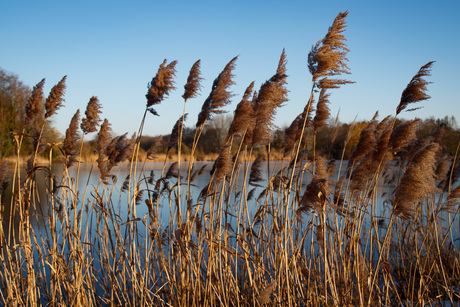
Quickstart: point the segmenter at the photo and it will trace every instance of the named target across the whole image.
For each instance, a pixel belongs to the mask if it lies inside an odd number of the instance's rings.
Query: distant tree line
[[[369,121],[361,121],[353,123],[343,123],[335,119],[329,119],[327,125],[318,129],[316,137],[316,153],[328,158],[329,159],[348,159],[351,155],[359,139],[361,132],[367,125]],[[454,116],[448,117],[447,116],[442,119],[429,118],[418,121],[418,126],[416,131],[417,139],[421,139],[439,131],[444,145],[444,152],[455,156],[460,139],[460,131]],[[205,127],[203,134],[198,144],[197,159],[209,154],[218,154],[220,149],[224,145],[224,140],[232,120],[231,115],[218,115],[213,118]],[[154,146],[157,153],[166,153],[170,135],[162,135],[164,136],[150,137],[146,136],[142,138],[141,147],[146,152]],[[275,129],[271,137],[270,150],[283,153],[286,127],[280,127]],[[190,147],[193,142],[195,130],[185,126],[183,136],[182,153],[186,154],[190,153]],[[313,129],[307,129],[305,135],[306,147],[303,149],[307,155],[313,153]],[[267,149],[265,146],[260,146],[256,149],[261,153],[266,153]],[[397,119],[395,123],[396,126],[405,121]],[[173,154],[176,152],[174,148],[168,153]]]
[[[15,156],[14,133],[25,133],[25,114],[24,109],[31,94],[31,89],[22,83],[16,75],[5,71],[0,68],[0,157]],[[361,131],[369,122],[363,121],[351,123],[342,123],[337,119],[329,118],[324,126],[317,129],[315,137],[313,127],[309,127],[304,135],[305,141],[305,147],[301,149],[308,155],[313,153],[313,145],[316,152],[330,159],[348,159],[359,139]],[[213,117],[204,127],[196,152],[196,159],[201,160],[210,154],[218,154],[224,144],[226,136],[232,122],[232,116],[228,114],[221,114]],[[444,152],[455,156],[460,138],[460,132],[454,116],[447,116],[441,119],[429,118],[418,121],[417,138],[423,138],[439,130],[444,144]],[[176,154],[177,148],[168,148],[170,134],[160,136],[143,136],[141,142],[141,149],[147,153],[161,153]],[[270,150],[282,154],[284,149],[285,133],[287,127],[279,127],[273,130],[270,139]],[[44,142],[58,142],[63,139],[62,135],[52,126],[52,122],[48,120],[45,124],[43,135]],[[183,154],[190,153],[196,129],[184,126],[183,137],[181,148]],[[83,156],[89,156],[93,153],[96,146],[95,140],[85,142],[83,150]],[[29,154],[33,147],[29,139],[25,138],[21,154]],[[267,146],[257,146],[255,154],[263,154],[267,152]],[[395,124],[396,126],[405,120],[398,119]],[[43,116],[36,119],[43,121]]]
[[[22,134],[28,134],[33,133],[26,128],[26,115],[25,108],[31,94],[31,90],[29,86],[24,85],[19,79],[17,75],[8,72],[0,68],[0,158],[15,155],[15,135]],[[40,126],[44,124],[43,137],[43,142],[54,142],[60,139],[60,135],[58,131],[53,128],[50,121],[45,121],[44,116],[38,116],[34,119],[34,123],[28,123],[29,126]],[[30,154],[33,149],[32,138],[24,138],[21,150],[21,154]],[[44,108],[36,111],[44,112]],[[43,98],[43,106],[46,101]]]

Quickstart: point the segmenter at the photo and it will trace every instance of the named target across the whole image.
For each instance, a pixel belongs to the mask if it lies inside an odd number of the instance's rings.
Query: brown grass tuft
[[[167,61],[166,58],[160,66],[156,75],[148,85],[149,89],[146,95],[147,101],[147,107],[149,108],[155,105],[160,103],[163,99],[169,95],[170,91],[175,90],[174,83],[174,79],[176,71],[175,67],[178,61],[173,61],[167,65],[166,64]]]
[[[418,102],[429,99],[431,97],[426,93],[427,89],[427,85],[431,82],[424,81],[424,77],[431,75],[431,67],[434,62],[435,61],[431,61],[421,67],[417,74],[413,77],[402,93],[400,102],[397,107],[396,114],[398,114],[404,110],[409,104]]]
[[[221,110],[221,109],[230,103],[230,99],[232,95],[229,91],[229,87],[235,83],[232,79],[234,76],[232,72],[236,65],[236,61],[238,57],[234,57],[224,68],[217,78],[214,80],[213,84],[212,89],[207,99],[206,99],[198,116],[198,120],[196,124],[196,127],[202,126],[207,120],[211,118],[212,114],[219,114],[225,112]]]
[[[254,112],[250,98],[253,92],[254,82],[252,82],[246,89],[241,101],[236,107],[234,114],[233,120],[229,129],[227,140],[231,138],[232,136],[240,134],[244,134],[249,128],[254,118],[252,113]]]
[[[259,300],[259,304],[262,305],[271,303],[271,296],[276,289],[277,285],[277,281],[273,281],[269,284],[261,291]]]
[[[361,132],[359,140],[350,158],[348,163],[348,167],[354,164],[364,157],[365,157],[375,151],[376,144],[376,140],[375,131],[378,124],[376,120],[378,113],[376,113],[373,118]]]
[[[47,118],[51,116],[56,113],[59,108],[62,107],[64,101],[65,101],[64,97],[66,86],[65,81],[66,83],[66,77],[68,76],[64,76],[59,83],[54,86],[51,90],[49,95],[45,103],[45,118]]]
[[[313,120],[313,125],[315,133],[316,133],[318,129],[326,124],[326,120],[329,118],[330,114],[330,110],[328,106],[329,102],[330,103],[328,98],[330,94],[326,94],[326,90],[322,87],[316,109],[316,114]]]
[[[97,129],[101,120],[99,115],[103,112],[101,112],[101,107],[102,107],[97,97],[93,96],[92,96],[89,101],[87,105],[85,113],[86,117],[82,119],[81,126],[81,128],[84,134],[86,134],[97,131]]]
[[[25,108],[26,118],[26,125],[29,129],[31,127],[32,123],[38,114],[42,113],[42,102],[44,98],[43,87],[44,87],[45,79],[42,79],[40,82],[35,85],[32,91],[30,98],[29,98]]]
[[[389,147],[392,151],[396,152],[400,151],[405,147],[409,145],[416,137],[416,132],[417,126],[420,120],[415,118],[414,120],[406,121],[397,126],[393,131],[390,137],[389,143]]]
[[[77,143],[79,139],[78,127],[80,118],[80,110],[77,111],[72,118],[69,126],[67,130],[66,129],[66,134],[63,145],[63,151],[65,155],[66,159],[65,163],[66,167],[70,167],[73,163],[77,161],[77,157],[79,153],[79,149]]]
[[[231,143],[227,142],[222,148],[216,161],[216,166],[214,176],[214,180],[216,184],[219,184],[225,177],[226,176],[231,173],[233,165],[232,160],[231,147]]]
[[[259,155],[253,162],[251,166],[249,180],[249,184],[253,186],[261,186],[257,183],[263,181],[263,179],[261,175],[261,169],[263,161],[263,156],[261,155]]]
[[[346,11],[338,14],[328,31],[325,37],[314,45],[308,56],[308,66],[314,82],[316,82],[321,78],[325,78],[317,84],[321,88],[336,88],[343,84],[352,83],[351,81],[335,79],[337,80],[326,78],[329,76],[339,75],[344,73],[349,74],[349,69],[346,63],[348,60],[346,56],[348,51],[349,51],[345,43],[346,39],[342,33],[345,31],[346,23],[345,19],[349,13]]]
[[[174,147],[178,146],[179,142],[179,138],[181,127],[183,126],[183,122],[185,121],[187,117],[187,113],[185,113],[183,117],[182,115],[176,122],[171,132],[167,147],[167,151],[171,150]]]
[[[111,131],[110,125],[107,119],[104,119],[97,136],[97,146],[96,150],[98,154],[97,163],[98,163],[98,167],[100,171],[100,177],[105,183],[108,176],[109,176],[109,172],[108,168],[107,161],[106,149],[110,143],[110,129]]]
[[[397,216],[400,216],[404,219],[408,219],[412,215],[414,208],[414,204],[422,200],[427,197],[436,190],[435,179],[436,156],[441,147],[436,143],[431,143],[420,150],[416,153],[409,163],[400,182],[400,184],[395,191],[393,214]]]
[[[113,138],[109,144],[106,149],[106,154],[108,158],[108,163],[107,170],[110,171],[113,167],[126,160],[131,158],[133,151],[136,138],[135,132],[130,139],[127,139],[127,133],[123,134],[123,135]]]
[[[270,137],[273,127],[273,122],[277,108],[281,107],[283,103],[287,101],[287,89],[285,88],[287,75],[286,74],[286,63],[287,63],[284,49],[283,49],[275,75],[274,75],[262,85],[254,102],[254,110],[256,121],[252,138],[252,146],[259,144],[266,144],[270,141]]]
[[[188,77],[187,82],[184,87],[185,91],[182,97],[186,100],[196,97],[201,87],[200,82],[204,79],[200,77],[200,59],[193,64]]]

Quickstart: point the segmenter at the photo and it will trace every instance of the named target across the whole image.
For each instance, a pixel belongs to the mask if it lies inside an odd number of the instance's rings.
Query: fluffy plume
[[[360,160],[362,158],[375,151],[376,141],[375,131],[378,123],[377,124],[376,117],[379,115],[376,113],[373,118],[368,124],[361,132],[359,140],[356,146],[348,163],[348,167]]]
[[[289,127],[285,129],[285,138],[283,142],[283,147],[285,152],[285,156],[289,155],[294,147],[295,143],[297,142],[300,137],[301,131],[301,126],[302,114],[299,114],[292,122],[290,126]]]
[[[169,167],[164,177],[164,179],[177,178],[179,175],[178,166],[178,162],[173,162]]]
[[[183,124],[183,121],[185,121],[187,117],[187,114],[184,114],[183,118],[182,115],[176,122],[172,130],[167,147],[168,151],[172,149],[173,147],[178,146],[179,136],[181,128]]]
[[[273,281],[264,288],[261,292],[259,299],[259,304],[262,305],[271,303],[271,299],[270,298],[272,294],[275,290],[277,285],[276,281]]]
[[[263,161],[263,156],[258,156],[253,162],[251,166],[250,174],[249,179],[249,184],[255,186],[261,186],[257,183],[264,180],[263,179],[261,175],[261,168]]]
[[[96,150],[98,154],[97,162],[100,173],[101,178],[105,183],[108,176],[109,176],[109,172],[108,168],[107,161],[106,149],[110,143],[110,129],[111,131],[110,125],[107,119],[104,119],[97,136],[97,146]]]
[[[77,144],[79,137],[78,129],[80,117],[80,110],[77,111],[72,118],[69,126],[66,132],[66,136],[64,140],[63,149],[66,159],[65,163],[68,168],[76,161],[79,151],[78,145]]]
[[[64,100],[65,102],[64,97],[66,86],[65,81],[66,83],[66,77],[68,76],[64,76],[58,84],[57,84],[52,88],[48,97],[46,100],[45,107],[45,118],[47,118],[51,116],[56,113],[59,108],[62,107]]]
[[[456,188],[451,191],[446,200],[440,208],[440,211],[444,211],[449,212],[453,214],[457,211],[459,207],[460,197],[460,186],[457,186]]]
[[[308,56],[308,65],[314,83],[321,78],[329,76],[339,75],[343,73],[349,74],[349,69],[345,62],[348,61],[346,56],[348,51],[349,51],[345,43],[346,39],[342,33],[345,31],[346,23],[345,19],[349,12],[340,12],[337,16],[328,31],[325,37],[314,45]],[[323,88],[336,88],[343,84],[352,82],[345,80],[335,80],[326,78],[317,85]]]
[[[396,152],[400,151],[405,147],[409,145],[416,137],[416,132],[417,126],[420,121],[419,119],[413,119],[415,120],[406,121],[400,124],[395,128],[391,134],[389,141],[389,147],[392,151]]]
[[[430,96],[426,94],[427,86],[430,82],[425,81],[423,78],[431,75],[431,67],[434,62],[432,61],[421,67],[417,74],[413,77],[402,93],[400,102],[397,107],[396,114],[398,114],[404,110],[407,106],[412,103],[416,103],[430,98]]]
[[[330,94],[326,94],[326,90],[323,88],[321,90],[316,110],[316,114],[313,120],[313,125],[315,133],[316,133],[319,128],[325,125],[326,120],[329,118],[330,114],[330,110],[328,106],[329,102],[328,98]]]
[[[187,82],[184,87],[185,91],[182,97],[186,100],[196,97],[200,89],[200,82],[204,79],[200,77],[200,59],[193,64],[188,77]]]
[[[322,156],[318,156],[316,160],[316,169],[315,173],[317,177],[324,179],[326,179],[329,177],[329,173],[328,166],[329,166],[326,162],[326,161]]]
[[[447,182],[450,173],[452,162],[452,157],[447,156],[443,156],[440,160],[436,167],[436,178],[441,181],[441,183],[438,187],[442,187],[442,182]]]
[[[275,74],[261,86],[260,90],[254,103],[254,109],[256,120],[252,138],[252,145],[261,144],[265,144],[270,141],[270,137],[273,127],[273,121],[275,117],[277,108],[281,107],[283,103],[287,101],[287,91],[285,87],[287,75],[286,74],[286,62],[287,64],[284,48],[279,61],[277,70]]]
[[[436,143],[432,143],[419,150],[406,167],[403,177],[401,179],[400,184],[395,191],[393,214],[407,220],[411,216],[414,209],[414,204],[421,201],[435,191],[435,179],[436,156],[441,147]]]
[[[148,85],[148,91],[146,95],[147,101],[147,107],[149,108],[155,105],[160,103],[163,99],[169,95],[170,91],[175,90],[174,83],[174,79],[176,71],[175,67],[178,61],[173,61],[167,65],[166,64],[167,61],[166,58],[160,66],[156,75]]]
[[[311,126],[312,121],[312,117],[311,115],[314,110],[313,105],[314,101],[313,96],[311,96],[304,108],[304,110],[295,118],[291,124],[285,131],[285,139],[283,142],[283,147],[285,151],[285,156],[289,155],[293,148],[296,142],[299,141],[302,136],[302,131],[305,124],[305,128]]]
[[[232,79],[234,76],[232,72],[235,68],[237,57],[234,57],[225,67],[218,77],[214,80],[213,84],[212,89],[208,97],[203,104],[202,108],[198,116],[198,120],[195,127],[200,127],[214,114],[224,113],[221,109],[230,103],[230,99],[232,95],[229,91],[229,87],[235,83]]]
[[[198,176],[202,175],[206,167],[206,165],[204,165],[199,169],[194,171],[192,174],[190,178],[190,182],[194,182],[198,177]]]
[[[354,167],[353,173],[351,175],[351,189],[354,190],[360,191],[364,190],[367,186],[368,182],[372,179],[372,177],[376,171],[378,166],[374,164],[374,160],[369,157],[367,157]]]
[[[93,96],[94,97],[91,97],[87,105],[85,113],[86,117],[82,119],[81,126],[81,128],[84,134],[86,134],[97,131],[97,129],[101,120],[99,115],[102,113],[101,110],[101,106],[97,97]]]
[[[36,116],[42,112],[42,103],[44,99],[43,86],[44,88],[45,79],[42,79],[40,82],[35,85],[32,91],[30,98],[29,98],[25,108],[26,116],[26,124],[30,129],[32,123]]]
[[[327,179],[314,176],[312,180],[308,185],[299,203],[299,207],[295,213],[299,215],[303,213],[307,213],[309,210],[314,209],[318,212],[322,212],[325,203],[327,198],[326,183]]]
[[[228,142],[222,148],[216,161],[216,167],[214,175],[214,180],[216,184],[219,184],[224,178],[226,176],[232,171],[232,165],[231,144],[232,143]]]
[[[233,120],[229,129],[227,140],[233,136],[241,133],[245,133],[248,129],[251,124],[251,122],[254,119],[253,114],[252,102],[250,101],[250,97],[252,94],[254,85],[253,81],[247,88],[240,102],[235,109],[234,114]]]
[[[122,162],[131,157],[134,148],[134,144],[136,139],[136,134],[133,134],[131,138],[127,140],[127,133],[123,134],[123,135],[113,138],[109,144],[106,149],[106,154],[108,158],[108,162],[107,169],[108,173],[115,166]]]
[[[157,149],[159,146],[161,142],[161,138],[159,137],[158,137],[154,139],[154,141],[148,150],[146,154],[147,154],[147,159],[151,160],[155,158],[154,154],[156,153]]]

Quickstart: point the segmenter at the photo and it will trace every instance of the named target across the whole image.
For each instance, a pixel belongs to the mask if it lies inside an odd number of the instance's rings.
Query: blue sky
[[[458,55],[460,48],[460,1],[288,1],[124,1],[82,1],[2,1],[0,5],[0,67],[19,76],[20,80],[31,87],[46,77],[45,95],[64,75],[68,75],[65,106],[53,118],[55,127],[63,134],[77,108],[83,112],[91,96],[98,96],[103,106],[103,117],[109,120],[116,134],[137,132],[146,104],[147,85],[164,59],[177,60],[176,90],[156,108],[161,117],[148,116],[144,131],[146,135],[168,134],[183,111],[183,87],[192,64],[200,58],[203,81],[201,95],[187,103],[188,120],[185,125],[194,127],[200,107],[209,93],[213,81],[226,64],[235,56],[239,56],[234,73],[236,85],[230,88],[234,95],[228,110],[231,114],[249,83],[254,80],[257,88],[275,72],[281,51],[286,48],[289,100],[278,112],[275,124],[281,127],[288,125],[304,107],[311,87],[311,78],[307,66],[307,57],[312,45],[323,38],[338,12],[348,10],[346,37],[349,49],[349,66],[352,73],[348,78],[357,82],[332,91],[330,108],[333,117],[340,110],[340,121],[369,120],[377,110],[381,118],[394,114],[402,91],[420,67],[430,61],[435,61],[429,87],[430,100],[419,105],[424,107],[414,112],[401,114],[403,118],[455,116],[460,121],[460,103],[455,91],[459,86],[460,61]]]

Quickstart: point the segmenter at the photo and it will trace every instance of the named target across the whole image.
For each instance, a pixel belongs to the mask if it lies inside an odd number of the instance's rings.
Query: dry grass
[[[350,82],[328,78],[348,71],[343,33],[347,13],[340,13],[324,39],[314,46],[309,58],[312,81],[311,95],[303,112],[288,130],[285,151],[276,155],[268,149],[267,155],[253,163],[256,144],[267,142],[274,112],[285,100],[285,58],[283,53],[276,73],[251,100],[252,83],[234,116],[246,118],[260,106],[271,104],[272,108],[262,119],[267,134],[256,131],[256,141],[248,141],[249,126],[236,117],[220,155],[211,158],[217,160],[215,172],[199,197],[191,194],[191,188],[204,169],[194,169],[194,152],[201,133],[196,134],[191,155],[157,156],[158,161],[177,161],[156,176],[139,167],[134,161],[151,161],[151,153],[141,153],[139,144],[147,111],[166,97],[173,87],[176,62],[163,63],[150,85],[146,110],[137,135],[111,138],[107,119],[99,129],[99,104],[91,106],[83,125],[83,135],[99,130],[96,160],[101,174],[97,185],[77,181],[81,164],[64,163],[62,174],[51,173],[54,160],[38,161],[41,133],[36,136],[36,151],[31,158],[32,163],[24,176],[20,155],[20,141],[11,179],[12,199],[1,198],[0,249],[0,301],[7,306],[25,305],[74,306],[106,305],[141,306],[244,306],[267,305],[296,306],[389,306],[459,305],[460,266],[458,214],[460,192],[456,184],[459,163],[457,157],[447,158],[440,155],[440,145],[432,142],[437,133],[425,140],[415,140],[411,131],[415,120],[394,128],[396,116],[377,122],[377,115],[363,131],[351,161],[327,161],[322,157],[305,158],[306,134],[326,124],[328,90]],[[210,114],[218,112],[231,95],[228,91],[236,58],[234,58],[215,82],[215,87],[201,117],[204,123]],[[67,161],[82,161],[74,144],[79,120],[76,116],[69,129],[69,143],[62,148]],[[425,100],[426,81],[421,77],[429,75],[429,63],[414,78],[410,90]],[[196,64],[192,78],[193,87],[186,88],[185,100],[194,97],[199,87],[199,64]],[[32,94],[27,114],[34,120],[38,115],[35,100],[40,94],[39,84]],[[317,87],[322,88],[315,125],[310,118]],[[178,122],[171,148],[180,143],[183,116]],[[180,161],[191,161],[187,174],[180,180]],[[107,178],[124,180],[120,195]],[[162,206],[169,207],[171,213],[166,222],[160,218]],[[396,115],[415,99],[404,98],[396,111]],[[113,174],[114,167],[125,160],[129,162],[117,173]],[[7,164],[1,163],[1,180],[3,188]],[[40,195],[37,186],[44,182],[47,189],[46,195]],[[139,205],[147,208],[146,215],[137,215]],[[398,160],[389,159],[395,151],[399,151]],[[380,196],[389,189],[394,190],[394,195]],[[35,212],[45,204],[47,212]],[[35,222],[44,223],[45,227],[34,227]],[[267,173],[260,171],[267,162]],[[437,189],[439,182],[446,188]]]

